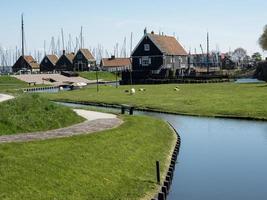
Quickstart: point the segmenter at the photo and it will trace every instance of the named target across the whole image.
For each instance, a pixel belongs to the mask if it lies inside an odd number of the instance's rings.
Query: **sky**
[[[83,46],[91,49],[100,45],[109,52],[113,52],[116,43],[122,45],[125,36],[127,40],[127,50],[130,50],[130,39],[131,31],[133,34],[133,47],[137,44],[143,35],[145,26],[149,32],[153,30],[156,33],[162,32],[167,35],[175,35],[187,51],[200,53],[200,43],[206,50],[206,33],[209,32],[210,36],[210,49],[225,52],[232,51],[236,48],[241,47],[247,50],[248,54],[256,52],[264,53],[258,45],[258,40],[263,30],[264,25],[267,24],[267,0],[182,0],[136,0],[132,1],[114,0],[110,1],[96,0],[0,0],[0,46],[7,49],[15,49],[17,45],[20,48],[20,16],[24,12],[25,30],[27,47],[27,51],[44,50],[44,41],[46,41],[46,50],[49,48],[52,35],[57,39],[60,35],[61,28],[63,28],[65,39],[69,38],[69,34],[74,38],[79,35],[81,26],[83,26],[84,39],[85,43]]]

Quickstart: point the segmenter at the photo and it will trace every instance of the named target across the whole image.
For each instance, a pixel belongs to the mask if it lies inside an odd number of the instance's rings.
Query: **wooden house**
[[[55,71],[56,67],[56,64],[58,60],[59,59],[57,55],[46,55],[43,59],[40,64],[40,71],[43,72],[51,72]]]
[[[13,66],[12,68],[13,72],[24,71],[26,72],[27,71],[35,72],[40,71],[39,65],[37,61],[31,56],[20,56]]]
[[[100,66],[102,70],[112,72],[119,72],[126,71],[131,69],[131,59],[129,58],[115,58],[115,56],[111,56],[111,58],[105,58],[101,59]]]
[[[133,72],[136,71],[148,71],[152,74],[159,74],[163,70],[170,69],[174,71],[183,69],[187,67],[187,53],[181,45],[175,38],[171,36],[159,35],[152,32],[147,34],[146,29],[144,35],[136,47],[133,51],[131,56],[132,58],[132,68]]]
[[[66,54],[64,50],[63,53],[64,54],[60,57],[56,63],[56,67],[55,70],[58,71],[74,71],[73,64],[73,62],[75,55],[74,53],[70,53]]]
[[[73,60],[74,71],[89,71],[90,69],[90,67],[92,67],[96,65],[96,61],[92,54],[91,53],[88,49],[79,49],[79,50],[76,54]]]
[[[231,58],[230,56],[226,54],[223,54],[221,55],[222,69],[234,69],[237,65],[237,63],[231,59]]]

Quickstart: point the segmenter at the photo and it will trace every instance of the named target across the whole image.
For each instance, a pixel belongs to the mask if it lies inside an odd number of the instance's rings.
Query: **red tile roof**
[[[85,57],[87,60],[95,60],[95,59],[91,53],[88,49],[81,49],[78,51],[82,51],[81,52]]]
[[[35,59],[31,56],[24,56],[25,61],[30,65],[32,69],[38,69],[39,67],[39,65]]]
[[[56,65],[56,63],[58,60],[59,59],[57,55],[46,55],[46,56],[50,61],[53,65]]]
[[[130,66],[131,64],[131,59],[129,58],[103,58],[101,61],[102,67],[119,67]]]
[[[74,60],[75,54],[73,53],[67,53],[69,54],[65,54],[65,55],[70,62],[73,63],[73,58]]]
[[[187,55],[187,53],[183,47],[181,45],[175,38],[176,37],[168,36],[153,34],[147,34],[148,36],[152,41],[162,52],[167,54],[168,55]]]

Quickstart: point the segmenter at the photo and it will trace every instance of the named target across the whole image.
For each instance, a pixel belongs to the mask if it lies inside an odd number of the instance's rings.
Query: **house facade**
[[[96,64],[96,61],[92,54],[91,53],[88,49],[79,49],[79,50],[76,54],[73,60],[74,71],[89,71],[92,66],[93,68]]]
[[[74,71],[73,62],[75,55],[74,53],[70,53],[66,54],[64,50],[63,53],[64,54],[60,57],[56,63],[56,65],[55,70],[60,72],[61,71]]]
[[[101,59],[100,66],[102,70],[112,72],[121,72],[129,70],[131,70],[131,59],[129,58],[115,58],[115,56],[111,56],[111,58],[105,58]]]
[[[56,64],[59,58],[58,59],[57,55],[46,55],[43,59],[40,64],[40,71],[43,72],[52,72],[56,70]]]
[[[155,34],[154,32],[150,33],[146,33],[146,30],[143,37],[132,53],[131,58],[132,56],[132,70],[137,72],[138,71],[148,72],[152,74],[160,74],[162,70],[171,70],[175,72],[178,70],[186,69],[187,65],[187,53],[181,45],[174,37],[162,35]]]
[[[17,72],[22,70],[23,71],[27,71],[36,72],[40,71],[40,68],[38,62],[31,56],[20,56],[13,66],[12,68],[13,72]]]

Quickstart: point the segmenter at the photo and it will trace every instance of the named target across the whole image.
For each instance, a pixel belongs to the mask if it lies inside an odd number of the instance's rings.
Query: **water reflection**
[[[171,122],[178,131],[181,136],[182,140],[181,152],[179,156],[179,160],[171,192],[169,196],[169,200],[174,200],[178,199],[185,200],[214,199],[218,200],[222,199],[265,199],[267,192],[266,188],[267,178],[266,172],[267,164],[267,145],[266,141],[267,137],[267,123],[262,122],[239,120],[204,118],[167,115],[149,113],[149,115],[162,118]]]

